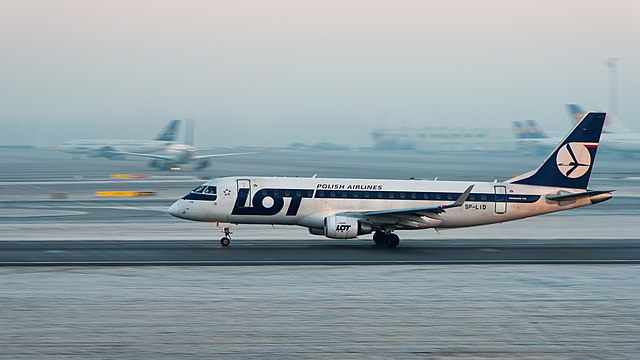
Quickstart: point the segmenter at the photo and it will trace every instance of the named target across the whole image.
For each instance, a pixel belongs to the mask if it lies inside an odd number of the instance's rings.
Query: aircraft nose
[[[180,199],[173,203],[168,210],[168,213],[173,216],[181,218],[185,216],[186,210],[186,206],[185,208],[184,200]]]

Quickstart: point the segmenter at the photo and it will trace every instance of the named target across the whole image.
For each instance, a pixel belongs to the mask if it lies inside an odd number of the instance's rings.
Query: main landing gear
[[[376,245],[385,245],[388,247],[394,248],[398,246],[400,241],[399,237],[395,234],[390,232],[386,233],[381,231],[376,231],[373,236],[373,241],[374,241]]]
[[[230,245],[231,235],[232,233],[228,227],[226,227],[223,229],[224,235],[225,236],[221,238],[220,243],[223,247],[227,247]]]

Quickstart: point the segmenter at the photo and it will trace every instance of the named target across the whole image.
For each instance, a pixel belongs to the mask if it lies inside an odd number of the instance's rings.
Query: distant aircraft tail
[[[578,123],[585,115],[586,114],[584,110],[580,105],[576,104],[566,104],[566,108],[569,114],[572,125],[574,125]]]
[[[166,141],[176,141],[177,136],[179,131],[179,125],[182,120],[170,120],[160,133],[153,140]]]
[[[527,120],[523,123],[519,121],[512,121],[512,125],[516,139],[537,139],[544,138],[548,137],[537,123],[536,121],[532,120]]]
[[[607,114],[603,130],[603,133],[610,133],[629,132],[630,130],[614,116],[611,114]],[[566,104],[567,110],[570,116],[571,123],[575,124],[582,119],[586,113],[584,109],[580,105],[576,104]]]
[[[572,130],[549,156],[542,165],[535,170],[510,179],[507,183],[585,189],[587,188],[606,114],[602,113],[588,113]]]
[[[524,127],[520,121],[512,121],[512,126],[514,133],[515,138],[517,139],[521,139],[526,138],[526,131]]]

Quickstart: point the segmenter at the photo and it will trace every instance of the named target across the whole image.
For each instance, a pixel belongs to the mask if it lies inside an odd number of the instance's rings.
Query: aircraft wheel
[[[385,235],[383,232],[377,231],[376,231],[373,236],[373,240],[376,245],[384,245],[385,243]]]
[[[222,239],[221,237],[220,244],[224,247],[228,247],[230,244],[230,239],[227,237],[223,237]]]
[[[387,234],[384,238],[384,242],[387,247],[394,248],[398,246],[400,241],[399,237],[396,234],[390,233],[391,234]]]

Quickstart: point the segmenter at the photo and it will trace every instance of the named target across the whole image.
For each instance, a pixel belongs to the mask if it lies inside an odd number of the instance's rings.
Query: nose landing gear
[[[228,227],[226,227],[223,229],[224,235],[225,236],[220,239],[220,243],[223,247],[227,247],[230,245],[231,235],[232,233]]]

